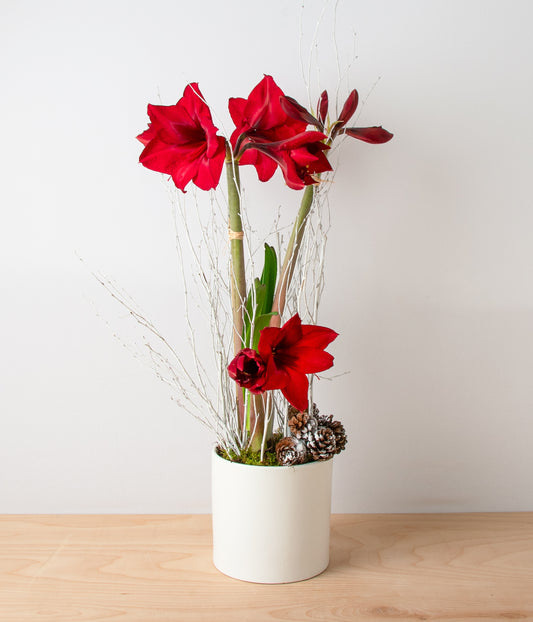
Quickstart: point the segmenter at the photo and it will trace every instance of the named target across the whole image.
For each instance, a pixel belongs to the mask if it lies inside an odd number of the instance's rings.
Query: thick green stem
[[[251,395],[253,416],[251,418],[251,431],[253,434],[250,444],[250,448],[254,451],[260,451],[261,449],[263,438],[265,431],[265,413],[263,399],[263,395],[257,394],[252,396]]]
[[[235,356],[244,346],[242,341],[244,321],[243,315],[246,296],[246,286],[242,222],[240,208],[240,183],[238,166],[232,158],[229,148],[226,163],[228,195],[229,221],[229,233],[231,256],[230,278],[231,284],[231,300],[233,324],[233,339]],[[243,392],[241,388],[237,386],[237,399],[240,425],[245,426]]]
[[[314,192],[314,185],[309,185],[305,189],[301,202],[299,211],[295,221],[280,273],[272,307],[272,311],[277,313],[277,315],[273,315],[271,321],[271,326],[280,326],[281,322],[281,316],[285,307],[287,292],[291,282],[303,236],[305,229],[306,220],[313,202]]]

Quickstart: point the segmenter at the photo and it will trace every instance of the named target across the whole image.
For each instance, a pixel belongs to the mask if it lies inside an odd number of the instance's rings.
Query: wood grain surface
[[[428,620],[467,621],[533,620],[533,513],[496,513],[490,514],[372,515],[333,515],[330,567],[320,576],[304,582],[284,585],[260,585],[237,581],[221,574],[212,566],[210,515],[154,515],[0,516],[0,622],[96,621],[121,622],[217,622],[394,620],[399,621]]]

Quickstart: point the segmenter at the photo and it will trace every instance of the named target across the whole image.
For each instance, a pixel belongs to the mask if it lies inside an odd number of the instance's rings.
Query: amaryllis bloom
[[[339,335],[334,331],[325,327],[302,324],[300,317],[297,313],[280,328],[272,327],[265,328],[261,332],[258,347],[259,354],[266,365],[266,382],[262,387],[262,391],[280,389],[290,404],[302,412],[308,407],[308,392],[309,382],[306,374],[321,372],[330,368],[333,364],[333,356],[323,350]]]
[[[286,183],[289,187],[298,190],[308,185],[316,184],[319,180],[315,176],[323,172],[333,170],[324,152],[331,148],[323,142],[326,137],[322,132],[308,131],[278,142],[245,145],[246,149],[250,148],[260,151],[273,160],[280,168]]]
[[[231,362],[228,367],[229,376],[240,386],[247,389],[253,393],[259,393],[263,392],[263,386],[266,381],[266,364],[258,353],[254,349],[246,348],[241,350]]]
[[[149,128],[136,138],[146,146],[140,157],[140,162],[149,169],[170,175],[178,188],[185,192],[185,188],[190,181],[203,190],[209,190],[218,186],[225,157],[225,139],[217,134],[217,130],[212,121],[211,113],[200,92],[197,83],[190,83],[185,89],[183,97],[173,106],[148,105],[148,114],[150,118]]]
[[[271,76],[266,75],[251,92],[247,99],[241,98],[230,98],[229,103],[229,111],[236,128],[232,135],[230,140],[241,165],[251,164],[256,168],[260,181],[267,181],[272,177],[276,169],[276,162],[269,158],[259,151],[249,150],[242,153],[240,147],[244,144],[243,140],[262,142],[276,142],[290,137],[305,131],[307,125],[304,121],[288,116],[281,106],[280,99],[284,94]]]

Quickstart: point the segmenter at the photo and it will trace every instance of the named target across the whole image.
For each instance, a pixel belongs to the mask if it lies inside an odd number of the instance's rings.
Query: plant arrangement
[[[312,376],[332,368],[333,356],[325,350],[338,335],[334,330],[317,324],[316,319],[322,283],[324,231],[310,225],[313,214],[323,206],[333,168],[329,157],[335,142],[348,136],[372,144],[386,143],[393,135],[381,127],[353,127],[349,124],[358,106],[358,92],[352,89],[338,115],[331,111],[327,91],[322,91],[315,109],[309,110],[283,92],[271,76],[266,75],[252,90],[247,98],[230,98],[229,113],[235,126],[228,139],[220,134],[197,83],[188,84],[176,105],[148,105],[149,126],[137,137],[144,147],[139,160],[147,168],[167,175],[182,194],[192,187],[218,193],[224,167],[226,180],[224,205],[228,227],[227,240],[214,239],[215,255],[225,246],[228,250],[226,269],[214,269],[217,290],[226,289],[229,303],[226,307],[218,296],[209,296],[214,347],[221,371],[217,393],[221,403],[214,403],[201,386],[190,382],[213,415],[207,425],[216,432],[219,455],[237,462],[286,466],[330,458],[344,449],[346,441],[345,427],[331,416],[321,416],[312,399]],[[269,182],[279,169],[286,185],[300,195],[300,205],[287,241],[276,245],[265,242],[261,248],[262,266],[261,274],[253,274],[257,268],[249,230],[240,173],[242,166],[254,167],[260,182]],[[179,372],[190,377],[175,352],[179,369],[175,370],[165,357],[159,355],[159,362],[171,369],[174,385],[184,393]],[[301,297],[306,288],[313,291],[313,304],[301,305]],[[224,318],[221,308],[227,308],[229,319]],[[186,208],[182,213],[187,223],[188,213]],[[319,269],[309,267],[314,262],[319,264]]]

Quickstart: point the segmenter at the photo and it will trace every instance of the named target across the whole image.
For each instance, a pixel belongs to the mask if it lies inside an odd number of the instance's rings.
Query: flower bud
[[[328,109],[328,94],[325,89],[320,96],[317,107],[318,115],[318,119],[323,125],[325,122],[327,117]]]
[[[258,353],[254,350],[249,348],[245,348],[238,353],[228,366],[228,372],[230,377],[240,386],[247,389],[253,393],[262,393],[262,388],[266,381],[266,364]]]
[[[342,127],[351,119],[357,108],[358,104],[358,95],[357,90],[353,89],[347,99],[339,116],[338,121]]]

